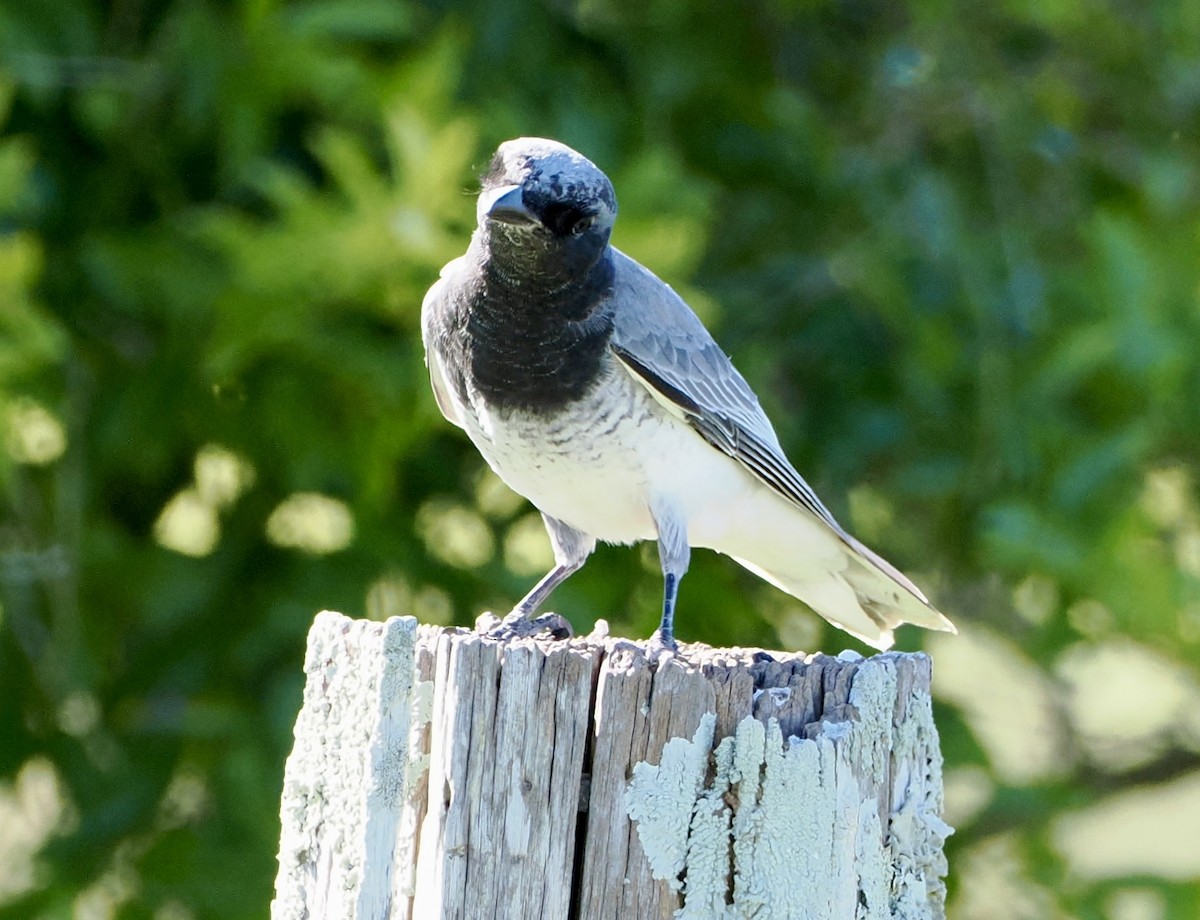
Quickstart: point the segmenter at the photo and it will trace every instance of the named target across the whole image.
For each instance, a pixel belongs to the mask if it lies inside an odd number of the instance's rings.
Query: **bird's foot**
[[[475,629],[489,638],[505,641],[545,634],[549,638],[561,640],[571,638],[574,634],[571,624],[563,617],[556,613],[547,613],[534,618],[517,609],[501,618],[490,612],[485,612],[476,620]]]
[[[679,653],[678,643],[670,632],[665,634],[661,629],[656,631],[647,642],[646,651],[647,656],[652,662],[677,657]]]

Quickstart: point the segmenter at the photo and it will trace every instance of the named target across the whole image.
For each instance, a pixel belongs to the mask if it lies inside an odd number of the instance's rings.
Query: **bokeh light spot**
[[[219,540],[220,526],[216,510],[193,488],[186,488],[171,498],[160,513],[153,527],[154,539],[162,546],[181,554],[197,558],[206,556],[212,552]]]
[[[253,484],[255,477],[254,468],[249,462],[236,453],[216,444],[206,444],[198,451],[194,463],[194,479],[197,492],[210,504],[220,508],[230,505]]]
[[[505,534],[503,548],[505,564],[515,574],[528,576],[541,575],[549,571],[554,564],[554,557],[544,525],[540,514],[532,513],[520,518],[510,526]]]
[[[471,569],[484,565],[493,557],[495,549],[492,531],[482,516],[454,502],[443,499],[433,499],[423,505],[416,514],[416,529],[431,555],[456,568]]]
[[[267,520],[266,531],[268,539],[277,546],[297,549],[313,555],[325,555],[344,549],[352,542],[354,531],[353,515],[345,502],[316,492],[299,492],[290,496],[274,509]]]
[[[67,437],[63,423],[40,404],[31,399],[23,397],[14,400],[8,408],[7,415],[6,447],[10,455],[16,462],[31,465],[46,465],[56,460],[66,451]]]

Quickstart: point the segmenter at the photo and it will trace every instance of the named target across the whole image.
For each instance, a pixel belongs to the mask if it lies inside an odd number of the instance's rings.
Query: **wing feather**
[[[421,326],[426,362],[436,403],[443,416],[450,422],[460,428],[464,427],[458,405],[452,394],[452,387],[438,356],[438,351],[434,344],[437,324],[448,307],[446,301],[450,288],[450,280],[461,268],[465,261],[461,258],[450,261],[442,268],[439,278],[430,288],[423,299],[421,313]]]
[[[614,313],[614,330],[611,346],[615,357],[671,412],[682,419],[715,448],[730,456],[776,493],[825,524],[866,571],[875,571],[903,589],[910,599],[905,603],[898,595],[880,603],[872,597],[877,589],[854,574],[864,615],[879,619],[889,627],[901,621],[890,608],[901,603],[906,619],[931,628],[953,630],[954,626],[932,607],[918,587],[891,564],[845,531],[786,457],[775,432],[754,393],[693,312],[671,288],[632,259],[614,250],[617,268],[613,302],[624,305]],[[887,629],[871,642],[891,640]],[[844,620],[832,619],[845,627]]]
[[[629,370],[713,446],[732,457],[778,493],[820,519],[844,540],[848,536],[786,457],[775,432],[751,388],[691,310],[671,288],[634,261],[615,250],[618,283],[634,289],[614,292],[614,298],[625,304],[637,304],[637,308],[619,310],[614,317],[613,353]]]

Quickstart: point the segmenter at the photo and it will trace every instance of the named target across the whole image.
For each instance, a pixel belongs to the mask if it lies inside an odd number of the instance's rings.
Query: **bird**
[[[501,143],[483,174],[476,204],[477,224],[465,254],[447,263],[421,303],[421,331],[433,393],[442,415],[465,432],[494,473],[540,511],[553,549],[554,566],[500,622],[500,631],[528,624],[556,587],[582,567],[598,543],[627,544],[656,539],[663,577],[661,620],[650,642],[665,653],[677,653],[674,619],[679,590],[694,546],[725,554],[860,641],[884,651],[902,622],[954,633],[955,628],[910,579],[844,529],[789,461],[756,395],[693,311],[670,286],[609,242],[617,214],[615,189],[606,174],[582,154],[554,139],[523,137]]]

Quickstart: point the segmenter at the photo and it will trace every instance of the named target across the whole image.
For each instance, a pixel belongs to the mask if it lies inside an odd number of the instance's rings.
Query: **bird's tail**
[[[934,630],[956,632],[954,625],[930,603],[916,585],[882,557],[849,535],[843,537],[844,567],[816,572],[810,563],[790,564],[784,558],[764,559],[762,553],[754,553],[761,561],[756,563],[734,554],[736,561],[786,592],[803,601],[826,620],[874,648],[886,651],[894,643],[893,628],[906,622]]]

